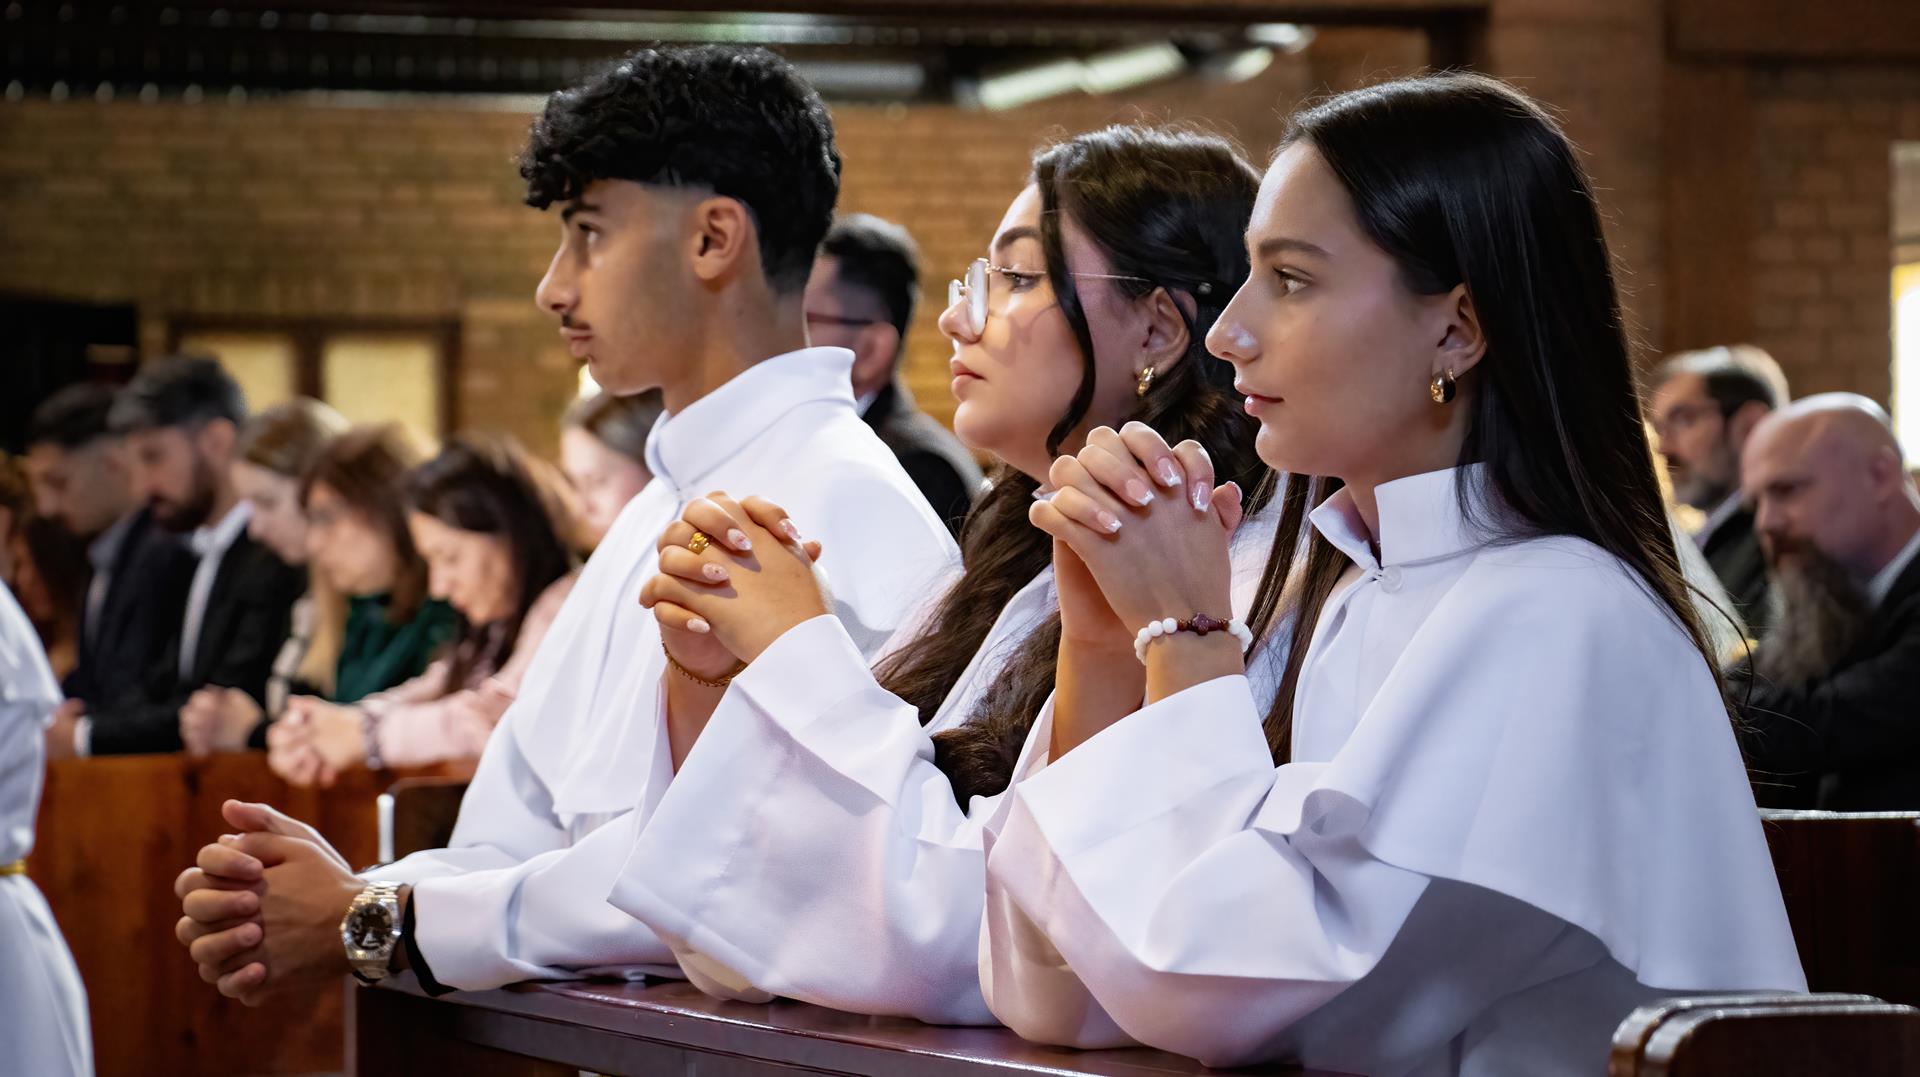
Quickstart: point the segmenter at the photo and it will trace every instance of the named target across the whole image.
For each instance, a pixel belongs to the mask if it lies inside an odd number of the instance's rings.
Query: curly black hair
[[[684,46],[657,45],[637,50],[581,85],[554,93],[531,129],[519,169],[528,186],[526,203],[539,209],[578,198],[586,186],[602,178],[671,187],[705,189],[745,204],[755,221],[765,274],[775,289],[789,294],[803,288],[837,200],[842,166],[826,106],[789,63],[766,49],[714,45]]]

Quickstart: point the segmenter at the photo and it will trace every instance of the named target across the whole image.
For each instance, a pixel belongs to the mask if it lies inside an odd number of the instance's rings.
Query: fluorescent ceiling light
[[[1271,46],[1290,53],[1296,53],[1307,47],[1314,38],[1313,28],[1291,23],[1266,23],[1251,25],[1246,30],[1246,39],[1255,44]]]
[[[1085,59],[1061,59],[983,77],[972,88],[969,102],[988,110],[1006,110],[1071,93],[1108,94],[1127,90],[1182,73],[1188,62],[1177,48],[1165,42],[1102,53]]]

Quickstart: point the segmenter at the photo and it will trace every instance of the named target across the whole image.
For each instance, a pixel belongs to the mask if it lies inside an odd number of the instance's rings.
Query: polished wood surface
[[[336,1070],[342,1065],[343,1021],[338,995],[278,1002],[253,1010],[222,997],[201,979],[173,932],[181,910],[172,888],[176,875],[191,865],[199,848],[227,830],[219,809],[227,798],[267,802],[314,825],[356,866],[375,860],[375,797],[393,778],[386,773],[350,772],[331,790],[293,790],[270,772],[262,753],[235,753],[194,760],[179,754],[56,761],[49,766],[28,873],[44,893],[71,948],[89,995],[97,1071],[103,1077],[127,1075],[280,1073]]]
[[[1616,1034],[1608,1068],[1608,1077],[1799,1077],[1811,1074],[1845,1074],[1851,1077],[1893,1077],[1920,1072],[1920,1010],[1862,996],[1829,994],[1805,996],[1710,996],[1669,1000],[1634,1011]]]
[[[583,1069],[608,1074],[683,1074],[687,1077],[732,1077],[743,1074],[808,1073],[974,1077],[995,1074],[1090,1074],[1105,1077],[1171,1077],[1212,1072],[1191,1059],[1145,1049],[1077,1051],[1028,1043],[1005,1029],[932,1026],[908,1019],[866,1017],[785,1000],[762,1005],[719,1001],[682,982],[524,984],[496,991],[458,992],[434,1000],[424,997],[409,975],[376,989],[352,989],[352,1034],[355,1045],[351,1071],[357,1077],[397,1077],[457,1058],[462,1072],[543,1077]],[[1233,1071],[1252,1075],[1318,1073],[1289,1067],[1259,1067]]]
[[[1920,906],[1920,813],[1763,812],[1764,823],[1777,874],[1810,989],[1816,992],[1858,992],[1896,1003],[1920,1005],[1920,921],[1914,917]]]

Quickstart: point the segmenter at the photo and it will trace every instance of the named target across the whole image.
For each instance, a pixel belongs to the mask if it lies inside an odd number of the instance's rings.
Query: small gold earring
[[[1430,397],[1435,403],[1444,405],[1451,403],[1455,396],[1456,388],[1456,383],[1452,368],[1448,368],[1442,373],[1435,375],[1430,384]]]
[[[1140,373],[1136,387],[1136,397],[1144,397],[1152,385],[1155,375],[1155,370],[1154,366],[1148,366]]]

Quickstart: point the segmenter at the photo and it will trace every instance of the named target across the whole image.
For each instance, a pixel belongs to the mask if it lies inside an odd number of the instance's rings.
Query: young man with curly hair
[[[227,821],[241,832],[208,846],[176,883],[185,914],[176,931],[209,981],[242,1000],[323,984],[349,971],[367,981],[410,967],[429,990],[486,988],[525,979],[676,972],[671,953],[650,930],[604,901],[634,838],[700,730],[668,727],[666,696],[725,683],[683,630],[666,643],[652,613],[638,604],[640,586],[657,571],[656,541],[707,491],[778,491],[797,517],[823,525],[821,568],[835,579],[835,613],[869,649],[884,641],[925,582],[948,570],[956,555],[945,530],[883,443],[860,421],[850,389],[850,351],[808,347],[801,297],[837,197],[841,165],[826,108],[792,68],[766,50],[704,46],[645,48],[582,85],[553,95],[533,127],[521,167],[533,207],[558,207],[562,238],[536,298],[602,386],[619,395],[660,388],[667,410],[647,442],[653,481],[621,514],[562,609],[481,760],[450,845],[358,875],[311,829],[263,805],[228,802]]]

